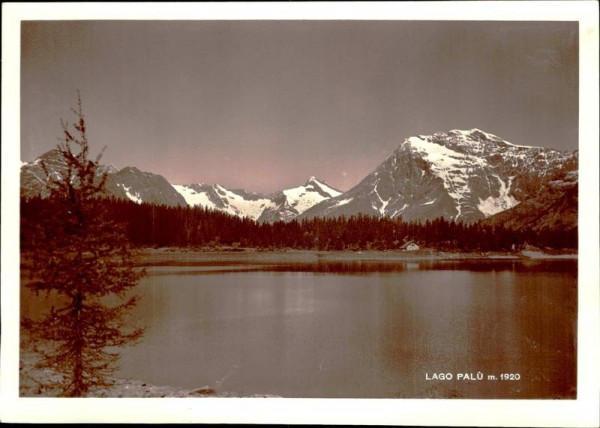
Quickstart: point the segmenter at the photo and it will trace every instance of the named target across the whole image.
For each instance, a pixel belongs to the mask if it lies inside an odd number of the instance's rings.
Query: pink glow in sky
[[[545,146],[563,150],[578,149],[578,23],[542,22],[288,21],[51,21],[22,23],[21,116],[21,160],[29,161],[55,146],[61,133],[59,118],[68,119],[79,88],[88,120],[91,145],[98,151],[106,144],[104,161],[121,167],[129,165],[163,175],[172,183],[218,183],[227,187],[267,193],[301,184],[312,175],[343,191],[353,186],[385,159],[408,136],[457,129],[481,128],[517,144]]]

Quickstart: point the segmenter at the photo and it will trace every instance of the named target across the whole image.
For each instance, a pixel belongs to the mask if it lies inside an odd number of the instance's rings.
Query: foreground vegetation
[[[133,344],[141,338],[144,328],[133,326],[131,311],[138,297],[127,295],[144,275],[143,271],[132,267],[136,256],[121,225],[112,218],[108,206],[99,196],[103,194],[107,173],[98,174],[99,155],[95,160],[90,160],[86,126],[81,100],[78,96],[78,108],[72,110],[76,121],[71,125],[61,121],[63,129],[63,142],[57,146],[65,171],[63,176],[52,173],[44,161],[40,164],[45,176],[46,189],[49,196],[37,208],[35,219],[25,218],[22,224],[23,235],[26,239],[29,279],[23,283],[35,294],[58,296],[57,305],[53,305],[48,312],[32,318],[22,317],[22,328],[37,342],[45,344],[39,348],[40,358],[36,365],[38,369],[54,371],[57,375],[55,379],[47,378],[45,387],[56,389],[63,396],[78,397],[88,395],[89,391],[109,386],[108,378],[116,369],[119,355],[115,348]]]

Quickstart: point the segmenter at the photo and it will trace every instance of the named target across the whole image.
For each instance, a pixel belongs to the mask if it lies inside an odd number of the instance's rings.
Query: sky
[[[313,175],[344,192],[374,170],[406,137],[449,130],[479,128],[515,144],[541,146],[570,151],[578,149],[578,22],[344,21],[26,21],[21,26],[21,159],[28,162],[56,146],[61,135],[60,119],[72,120],[78,89],[81,94],[92,154],[107,146],[101,163],[130,166],[162,175],[173,184],[218,183],[229,188],[266,193],[300,185]]]

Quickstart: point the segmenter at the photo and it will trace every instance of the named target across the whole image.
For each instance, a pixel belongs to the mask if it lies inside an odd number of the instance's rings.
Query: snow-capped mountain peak
[[[200,183],[199,184],[181,185],[173,185],[174,189],[183,196],[189,206],[196,206],[214,210],[218,210],[240,217],[247,217],[255,220],[259,218],[265,208],[275,206],[269,198],[259,194],[246,192],[242,190],[234,190],[228,189],[218,184],[211,185]]]
[[[23,196],[30,197],[40,195],[45,197],[49,195],[49,178],[56,179],[66,176],[67,172],[67,165],[59,150],[55,148],[43,154],[34,160],[30,162],[21,163],[20,171],[21,179],[21,192]],[[45,171],[42,165],[45,165]],[[46,171],[49,175],[50,177],[47,176]]]
[[[326,197],[332,197],[337,196],[341,194],[341,192],[331,187],[324,182],[320,180],[313,176],[312,176],[305,182],[304,187],[310,190],[315,190],[321,194]],[[312,185],[312,189],[311,188]]]
[[[205,184],[173,185],[174,189],[183,196],[189,206],[200,206],[208,209],[219,210],[240,217],[246,217],[263,222],[284,221],[289,221],[296,217],[307,209],[327,199],[340,194],[341,193],[314,177],[310,177],[304,185],[284,190],[268,196],[236,189],[229,189],[219,184],[209,185]]]
[[[341,193],[314,177],[310,177],[304,185],[284,190],[268,196],[239,189],[230,189],[219,184],[210,185],[202,183],[186,185],[172,185],[162,176],[141,170],[134,166],[127,166],[119,170],[115,165],[97,165],[97,175],[108,174],[104,190],[107,196],[130,200],[136,203],[149,203],[172,206],[199,206],[209,209],[222,211],[235,216],[265,221],[291,220],[310,207],[327,199]],[[21,194],[27,198],[40,195],[44,197],[49,196],[48,177],[42,166],[42,161],[51,177],[57,179],[65,175],[67,170],[67,165],[58,149],[53,149],[31,162],[21,162]]]
[[[318,180],[314,177],[310,177],[305,183],[304,185],[288,189],[282,191],[286,198],[287,203],[299,213],[303,212],[314,205],[332,197],[340,195],[340,192],[330,187],[326,184]]]
[[[448,219],[471,222],[490,216],[513,207],[539,190],[547,178],[561,171],[577,169],[577,153],[568,153],[544,148],[512,144],[493,134],[474,128],[470,130],[454,130],[426,135],[413,136],[405,139],[389,157],[356,186],[343,194],[329,199],[307,210],[301,217],[351,215],[359,213],[411,220],[433,219],[441,216]]]
[[[119,170],[113,165],[98,165],[97,174],[107,173],[106,194],[140,203],[151,203],[174,206],[198,206],[264,222],[288,221],[319,216],[329,217],[362,214],[402,219],[406,221],[423,221],[440,217],[452,220],[470,222],[516,210],[526,217],[532,209],[539,205],[538,201],[561,201],[562,192],[568,191],[570,196],[564,204],[568,209],[575,199],[578,180],[578,152],[562,152],[546,148],[513,144],[493,134],[475,128],[467,130],[454,130],[410,137],[401,142],[390,156],[353,188],[342,193],[312,175],[302,185],[285,189],[270,195],[252,193],[215,184],[172,185],[162,176],[130,167]],[[48,177],[59,178],[66,173],[66,165],[60,151],[53,149],[31,162],[21,164],[21,194],[25,197],[48,194]]]
[[[137,203],[143,202],[176,206],[185,205],[185,201],[170,185],[164,177],[148,172],[144,172],[135,167],[126,167],[120,170],[116,166],[112,165],[97,165],[96,172],[97,177],[107,174],[104,192],[108,196],[131,200]],[[56,148],[45,153],[36,159],[21,166],[21,195],[27,198],[37,196],[47,197],[49,194],[48,177],[42,166],[42,161],[45,165],[47,171],[51,178],[59,179],[67,174],[67,165],[60,151]]]

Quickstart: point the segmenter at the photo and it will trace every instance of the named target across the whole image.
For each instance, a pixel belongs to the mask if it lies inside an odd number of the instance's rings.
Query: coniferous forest
[[[577,249],[577,230],[513,230],[483,222],[469,224],[457,223],[440,218],[424,222],[404,222],[400,219],[380,218],[360,215],[348,217],[322,218],[288,222],[258,223],[250,219],[241,219],[221,212],[200,208],[162,206],[149,204],[141,204],[119,199],[105,199],[106,210],[115,222],[125,224],[127,237],[136,247],[232,247],[266,249],[339,250],[387,250],[400,249],[403,244],[413,241],[424,248],[446,251],[518,251],[527,245],[558,249]],[[25,250],[35,244],[34,225],[41,221],[47,201],[41,198],[34,198],[21,201],[21,245]]]

